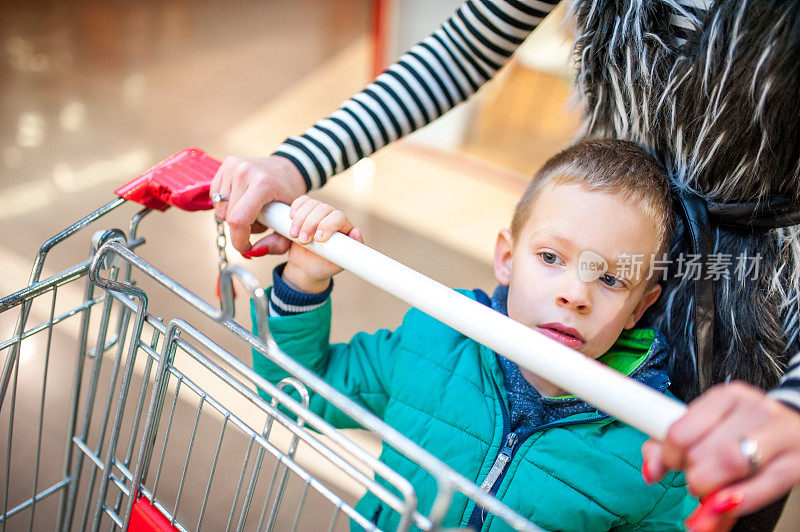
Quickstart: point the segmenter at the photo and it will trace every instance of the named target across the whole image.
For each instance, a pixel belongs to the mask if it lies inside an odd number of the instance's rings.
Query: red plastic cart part
[[[210,210],[213,206],[209,196],[210,184],[221,163],[198,148],[187,148],[162,161],[143,174],[116,190],[115,193],[124,199],[134,201],[150,208],[163,211],[172,206],[188,211]],[[220,287],[220,278],[218,277],[216,292],[217,298],[221,300]]]
[[[129,532],[178,532],[177,528],[171,525],[169,520],[149,502],[146,498],[142,497],[137,500],[133,507],[128,529]]]
[[[162,161],[146,172],[118,189],[114,192],[124,199],[134,201],[150,208],[163,211],[172,206],[188,211],[207,210],[213,208],[209,195],[210,184],[221,163],[198,148],[187,148]]]

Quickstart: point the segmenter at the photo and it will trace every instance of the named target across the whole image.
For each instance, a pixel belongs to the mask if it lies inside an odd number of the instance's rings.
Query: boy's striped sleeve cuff
[[[323,292],[315,294],[311,294],[298,291],[290,287],[282,278],[282,273],[287,263],[282,263],[274,268],[273,273],[273,285],[270,296],[269,305],[269,313],[270,317],[294,315],[310,311],[320,307],[326,302],[332,290],[333,284],[333,279],[328,288]]]

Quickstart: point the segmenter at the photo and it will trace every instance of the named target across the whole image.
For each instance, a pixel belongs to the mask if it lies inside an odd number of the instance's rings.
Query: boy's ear
[[[656,301],[662,292],[662,288],[660,284],[656,283],[655,285],[645,292],[641,299],[626,323],[624,328],[629,329],[633,328],[647,309]]]
[[[513,239],[511,233],[506,229],[502,229],[498,234],[495,248],[494,259],[494,270],[497,282],[504,286],[508,286],[510,282],[512,261]]]

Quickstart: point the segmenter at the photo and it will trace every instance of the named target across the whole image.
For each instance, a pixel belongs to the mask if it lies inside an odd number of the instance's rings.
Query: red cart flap
[[[171,525],[170,521],[151,504],[146,498],[142,497],[135,502],[133,507],[128,529],[129,532],[177,532],[178,529]]]
[[[209,192],[210,184],[221,163],[197,148],[187,148],[169,157],[127,184],[117,189],[115,193],[124,199],[134,201],[147,207],[164,211],[172,205],[187,211],[208,210],[212,208]]]

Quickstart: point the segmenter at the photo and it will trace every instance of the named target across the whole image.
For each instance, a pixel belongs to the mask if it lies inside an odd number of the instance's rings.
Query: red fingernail
[[[707,520],[699,514],[699,508],[687,518],[684,523],[687,532],[700,532],[704,530],[702,526]]]
[[[707,498],[704,504],[710,504],[711,509],[718,514],[726,513],[740,506],[743,501],[743,493],[736,491],[730,492],[721,495],[717,494],[712,495]]]
[[[261,257],[269,253],[269,247],[262,247],[260,248],[255,248],[250,250],[241,255],[246,258]]]
[[[712,510],[707,503],[702,502],[685,521],[686,529],[692,532],[709,532],[715,530],[719,522],[719,514]]]
[[[643,461],[641,473],[644,480],[646,484],[650,485],[654,483],[650,469],[650,461],[646,459]]]
[[[684,521],[684,525],[687,531],[688,532],[696,532],[699,530],[697,520],[698,522],[698,510],[696,510]]]

